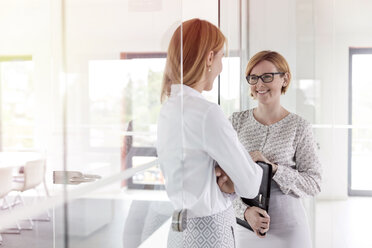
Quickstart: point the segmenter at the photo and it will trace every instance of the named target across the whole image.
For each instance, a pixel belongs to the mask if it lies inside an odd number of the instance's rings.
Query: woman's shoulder
[[[247,110],[235,112],[233,112],[230,118],[233,121],[237,121],[246,120],[250,115],[252,110],[253,112],[253,109],[252,109],[247,109]]]
[[[303,126],[307,126],[311,125],[310,122],[298,114],[290,112],[290,114],[292,118],[292,120],[293,120],[297,123]]]
[[[298,133],[300,134],[304,132],[306,130],[311,130],[312,127],[310,122],[301,116],[297,114],[291,112],[290,114],[291,116],[290,120],[294,125],[296,128]]]

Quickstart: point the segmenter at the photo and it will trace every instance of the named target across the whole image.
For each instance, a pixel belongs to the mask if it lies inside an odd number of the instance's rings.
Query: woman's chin
[[[257,94],[256,97],[257,100],[261,103],[265,104],[269,102],[270,100],[268,96],[264,95]]]

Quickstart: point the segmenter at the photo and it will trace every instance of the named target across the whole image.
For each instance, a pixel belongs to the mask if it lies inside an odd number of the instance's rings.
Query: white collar
[[[186,85],[182,84],[172,84],[171,87],[171,96],[177,96],[182,94],[185,95],[193,96],[205,99],[201,93],[194,89]]]

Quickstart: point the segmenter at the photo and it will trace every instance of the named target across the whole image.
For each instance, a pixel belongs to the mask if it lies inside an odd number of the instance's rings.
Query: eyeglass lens
[[[256,84],[258,81],[260,77],[262,81],[266,83],[272,82],[274,77],[274,76],[275,75],[267,73],[269,74],[264,74],[260,76],[253,75],[248,77],[248,83],[252,84]]]

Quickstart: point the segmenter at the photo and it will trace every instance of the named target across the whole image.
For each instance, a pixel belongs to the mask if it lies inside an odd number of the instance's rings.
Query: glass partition
[[[269,50],[278,52],[285,58],[289,65],[292,76],[290,84],[285,94],[281,96],[281,105],[290,112],[297,114],[312,124],[312,126],[319,123],[317,117],[320,112],[323,113],[320,88],[321,82],[316,73],[315,63],[316,55],[316,43],[315,36],[316,24],[314,19],[315,11],[315,1],[310,0],[292,1],[264,1],[250,0],[248,7],[249,34],[248,43],[248,56],[249,58],[258,52],[264,50]],[[312,243],[315,244],[316,204],[313,197],[301,197],[302,201],[310,228]],[[242,109],[255,108],[258,102],[250,96],[249,88],[245,94],[247,105]],[[314,135],[319,148],[319,132],[313,128]],[[247,64],[245,61],[243,73],[245,74],[245,68]],[[331,95],[327,102],[333,100]],[[324,166],[324,160],[320,159],[323,166]],[[323,148],[322,143],[320,147]]]
[[[370,196],[371,185],[367,179],[370,139],[368,75],[372,40],[370,33],[372,4],[366,1],[328,0],[282,0],[217,1],[177,0],[81,0],[34,1],[20,0],[16,1],[1,1],[0,7],[0,130],[0,202],[1,206],[0,243],[5,247],[166,247],[173,208],[164,189],[166,180],[160,169],[156,151],[158,114],[161,108],[160,93],[168,46],[172,34],[183,21],[196,17],[207,20],[220,27],[228,40],[223,61],[223,70],[210,92],[202,92],[206,99],[219,104],[228,118],[232,113],[256,107],[257,103],[250,95],[250,88],[245,79],[245,71],[248,60],[259,50],[272,50],[280,52],[289,62],[293,77],[289,89],[281,99],[282,106],[311,123],[323,171],[321,193],[314,198],[303,199],[315,247],[348,247],[365,245],[368,234],[349,232],[349,226],[356,223],[351,214],[346,225],[337,213],[348,213],[349,196]],[[323,219],[329,220],[333,228],[326,229]],[[182,177],[178,186],[183,190]],[[181,193],[180,201],[186,200]]]
[[[65,215],[65,228],[56,229],[56,236],[67,237],[68,247],[146,247],[146,241],[164,225],[168,225],[161,233],[160,238],[149,241],[153,247],[163,247],[167,240],[168,231],[170,227],[169,220],[173,212],[173,208],[164,190],[164,178],[156,161],[157,157],[156,147],[157,121],[161,105],[160,95],[167,48],[172,34],[177,26],[181,24],[184,6],[181,1],[78,1],[63,1],[64,27],[64,52],[66,76],[66,171],[81,171],[85,180],[93,177],[97,182],[132,169],[139,169],[140,165],[152,163],[150,168],[138,172],[127,180],[116,181],[89,194],[77,198],[55,214]],[[77,186],[67,185],[67,194]]]

